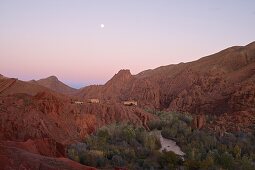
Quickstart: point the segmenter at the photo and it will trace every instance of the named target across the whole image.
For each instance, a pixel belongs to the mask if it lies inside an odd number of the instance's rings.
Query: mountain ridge
[[[241,90],[240,93],[245,93],[250,87],[254,88],[255,76],[254,78],[255,58],[255,41],[245,46],[237,46],[231,47],[211,55],[203,57],[195,61],[185,63],[173,64],[165,66],[161,66],[157,68],[141,72],[135,75],[129,75],[128,79],[123,76],[121,71],[118,73],[104,85],[100,86],[93,86],[82,88],[77,95],[83,99],[92,98],[98,98],[104,100],[113,100],[119,102],[126,100],[134,100],[138,101],[140,107],[165,110],[181,111],[185,111],[193,113],[211,113],[215,110],[214,114],[221,114],[225,112],[242,111],[231,105],[230,103],[231,97],[236,91]],[[254,110],[255,107],[253,101],[247,108]],[[227,102],[226,107],[222,108],[222,104]],[[209,102],[212,107],[207,106]],[[241,97],[237,100],[243,100]],[[224,96],[226,92],[227,96]]]

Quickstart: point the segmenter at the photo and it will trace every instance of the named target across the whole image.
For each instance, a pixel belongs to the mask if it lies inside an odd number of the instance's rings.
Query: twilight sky
[[[245,45],[255,40],[255,0],[143,0],[28,0],[0,0],[0,74],[10,77],[17,77],[22,80],[40,79],[54,74],[62,81],[76,88],[91,84],[103,84],[121,69],[130,69],[132,74],[136,74],[143,70],[155,68],[162,65],[192,61],[234,45]],[[105,28],[100,28],[103,23]]]

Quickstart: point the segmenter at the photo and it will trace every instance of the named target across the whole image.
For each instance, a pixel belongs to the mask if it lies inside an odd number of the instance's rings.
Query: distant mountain
[[[47,91],[55,94],[56,95],[61,95],[59,94],[54,92],[49,89],[38,84],[24,81],[19,80],[16,78],[9,78],[4,76],[0,76],[0,96],[5,96],[20,93],[22,93],[30,95],[34,95],[40,92],[42,92]]]
[[[76,90],[77,92],[77,90],[71,87],[70,87],[62,82],[58,80],[59,79],[55,76],[50,76],[50,77],[42,79],[35,81],[36,83],[40,85],[48,88],[56,92],[64,94],[71,94],[75,92]]]
[[[204,57],[196,61],[185,63],[175,64],[164,66],[151,70],[147,70],[132,76],[129,70],[122,70],[104,85],[100,86],[91,86],[80,89],[77,94],[81,98],[98,98],[102,100],[112,100],[119,102],[132,99],[138,101],[138,106],[145,108],[155,108],[159,109],[195,113],[202,113],[221,114],[225,112],[246,111],[255,111],[255,42],[245,46],[237,46],[229,48],[212,55]]]

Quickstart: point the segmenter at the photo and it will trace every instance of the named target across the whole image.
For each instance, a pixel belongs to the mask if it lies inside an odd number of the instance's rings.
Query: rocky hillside
[[[89,134],[95,131],[98,127],[115,122],[130,122],[137,125],[143,126],[147,129],[147,122],[156,118],[151,114],[146,112],[138,108],[125,106],[121,104],[112,102],[104,103],[90,103],[76,104],[72,98],[59,94],[39,85],[34,84],[13,79],[6,78],[4,83],[2,83],[3,90],[0,96],[0,164],[5,169],[18,169],[22,168],[39,169],[92,169],[89,167],[83,166],[65,158],[66,156],[66,145],[78,142],[82,140]],[[37,91],[36,95],[32,95]]]
[[[193,62],[164,66],[151,70],[144,71],[136,75],[131,75],[130,70],[122,70],[104,85],[100,86],[90,86],[82,89],[76,94],[80,97],[85,98],[99,98],[103,100],[112,100],[119,102],[132,99],[138,101],[138,105],[141,107],[155,108],[163,110],[167,110],[187,112],[198,114],[221,114],[226,112],[247,111],[255,111],[255,42],[245,46],[237,46],[229,48],[212,55],[205,57]]]

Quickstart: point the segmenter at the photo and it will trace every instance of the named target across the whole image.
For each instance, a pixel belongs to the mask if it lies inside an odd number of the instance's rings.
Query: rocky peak
[[[120,82],[125,82],[129,80],[132,76],[131,72],[129,72],[131,71],[127,69],[123,69],[118,72],[118,73],[113,76],[111,80],[110,80],[105,84]]]
[[[116,74],[115,75],[115,76],[122,77],[130,77],[131,75],[131,73],[129,69],[122,69]]]
[[[45,79],[47,79],[53,81],[58,81],[58,78],[55,76],[51,76]]]

